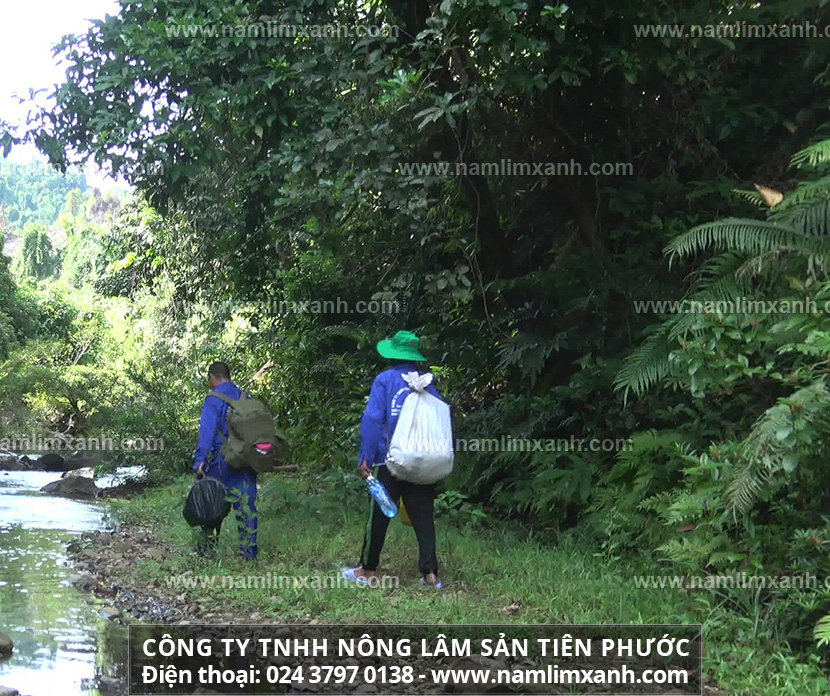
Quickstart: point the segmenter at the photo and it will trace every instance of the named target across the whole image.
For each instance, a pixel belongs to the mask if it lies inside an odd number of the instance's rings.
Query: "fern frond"
[[[744,264],[735,271],[735,276],[737,280],[754,279],[759,279],[775,274],[779,274],[784,270],[782,266],[782,253],[777,250],[754,256],[745,260]]]
[[[778,403],[765,411],[756,422],[752,430],[742,444],[742,457],[751,460],[758,460],[776,449],[777,442],[781,440],[780,434],[782,430],[787,428],[792,429],[792,413],[787,402],[796,402],[800,404],[801,419],[808,421],[815,419],[817,409],[823,409],[830,406],[830,393],[822,379],[798,390],[785,399],[779,399]]]
[[[686,537],[679,540],[673,539],[660,546],[656,550],[661,553],[666,560],[680,564],[698,564],[701,558],[709,558],[713,554],[719,551],[723,540],[716,538],[707,540],[691,537]]]
[[[718,263],[706,264],[703,268],[693,292],[684,299],[687,303],[693,301],[705,302],[709,301],[713,302],[733,300],[739,296],[747,296],[753,294],[753,285],[742,277],[742,270],[746,264],[754,261],[757,257],[751,257],[741,256],[741,258],[733,258],[730,263]],[[715,257],[714,261],[721,257]]]
[[[672,240],[665,250],[670,257],[685,256],[710,247],[732,250],[754,255],[759,255],[775,251],[790,251],[803,256],[813,256],[830,259],[830,237],[806,234],[791,226],[776,222],[767,222],[736,219],[727,220],[705,224],[694,228]],[[829,212],[821,206],[804,204],[806,209],[799,211],[791,210],[792,220],[803,229],[820,230],[827,224],[823,217]]]
[[[646,498],[636,505],[636,509],[641,512],[648,512],[657,513],[671,505],[673,498],[673,491],[663,491],[661,492]]]
[[[821,237],[830,235],[830,198],[814,198],[797,203],[771,214],[768,221],[791,228],[804,235],[812,237]]]
[[[674,495],[671,504],[660,511],[660,516],[667,524],[693,522],[698,520],[707,513],[711,505],[711,497],[708,491],[682,491]]]
[[[746,513],[752,506],[771,477],[772,473],[764,460],[758,459],[740,460],[735,464],[731,479],[726,492],[727,502],[727,511],[734,515]]]
[[[821,199],[830,198],[830,176],[825,176],[817,180],[801,183],[796,189],[786,195],[785,199],[776,207],[775,212],[779,213],[796,204],[809,200],[817,198]]]
[[[746,262],[749,257],[745,254],[733,251],[728,251],[707,259],[698,270],[691,276],[697,279],[693,292],[701,292],[728,277],[734,277],[737,272]]]
[[[790,167],[801,167],[805,165],[816,166],[823,163],[830,162],[830,139],[826,139],[813,144],[794,154],[790,162]]]
[[[814,629],[814,637],[817,642],[817,646],[821,647],[830,643],[830,615],[827,615],[818,621]]]
[[[669,330],[673,323],[671,319],[666,321],[633,353],[625,359],[623,366],[615,378],[614,383],[615,391],[624,390],[624,398],[626,402],[630,390],[639,396],[669,373],[670,367],[668,358],[670,350],[668,339]]]
[[[683,302],[690,310],[671,319],[668,329],[668,337],[669,341],[700,332],[700,324],[701,314],[696,311],[692,311],[694,307],[717,306],[728,306],[728,302],[734,302],[739,298],[751,298],[755,293],[751,285],[741,279],[730,276],[716,278],[712,272],[713,277],[701,279],[698,284],[699,290],[684,298]],[[719,270],[727,273],[731,266],[723,265]]]
[[[732,478],[726,490],[727,509],[731,514],[745,513],[750,509],[772,475],[786,464],[785,456],[796,454],[793,449],[783,444],[794,430],[793,415],[790,404],[799,404],[799,419],[806,424],[816,424],[830,420],[830,392],[822,379],[796,391],[765,411],[756,422],[752,430],[741,445],[741,457],[735,462]]]
[[[644,459],[652,459],[655,454],[675,454],[680,455],[688,449],[687,439],[680,431],[651,429],[646,431],[636,432],[631,434],[632,447],[621,449],[616,456],[617,463],[614,468],[623,471],[636,470],[642,468]]]
[[[757,191],[733,189],[733,193],[753,204],[754,204],[761,208],[766,207],[764,199]]]
[[[779,247],[791,246],[800,235],[794,229],[774,223],[740,218],[726,218],[726,219],[697,226],[677,236],[665,248],[663,252],[669,256],[670,265],[675,256],[684,257],[710,248],[737,251],[753,254],[760,254]]]

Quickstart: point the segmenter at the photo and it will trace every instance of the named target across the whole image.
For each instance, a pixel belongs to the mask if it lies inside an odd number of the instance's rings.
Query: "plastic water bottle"
[[[378,504],[385,516],[392,518],[396,516],[398,509],[396,504],[391,498],[382,483],[370,474],[366,479],[367,486],[370,494]]]

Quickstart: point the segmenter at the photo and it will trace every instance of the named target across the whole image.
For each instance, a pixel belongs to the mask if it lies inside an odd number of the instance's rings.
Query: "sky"
[[[19,105],[13,95],[29,96],[29,89],[47,88],[63,80],[65,74],[52,55],[52,48],[65,34],[86,32],[90,19],[102,18],[107,14],[115,14],[118,8],[116,0],[8,0],[3,3],[3,19],[0,24],[0,119],[13,123],[25,121],[26,109]],[[39,156],[33,146],[13,149],[9,159],[15,162],[27,162]],[[99,175],[93,170],[89,170],[90,185],[95,185]]]

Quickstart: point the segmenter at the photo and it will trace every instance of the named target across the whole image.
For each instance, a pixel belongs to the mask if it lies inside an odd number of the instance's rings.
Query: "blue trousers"
[[[240,538],[240,551],[246,559],[255,559],[258,554],[257,538],[258,520],[256,503],[257,495],[257,484],[256,471],[245,469],[235,469],[229,466],[223,461],[209,465],[209,474],[215,476],[226,486],[232,499]],[[210,537],[214,531],[217,538],[221,527],[221,523],[212,530],[203,530],[209,536],[206,546],[211,546]],[[215,538],[212,543],[215,544]]]

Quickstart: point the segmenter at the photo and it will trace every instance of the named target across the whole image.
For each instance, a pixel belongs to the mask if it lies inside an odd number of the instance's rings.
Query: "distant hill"
[[[61,214],[66,212],[76,216],[80,215],[92,222],[102,223],[117,213],[128,190],[115,189],[104,194],[97,188],[90,188],[83,173],[73,170],[63,176],[44,163],[14,164],[0,160],[0,231],[5,236],[4,252],[6,256],[14,257],[21,244],[23,228],[28,224],[37,223],[45,225],[53,245],[60,250],[66,243],[64,230],[56,224]]]
[[[89,188],[84,173],[72,169],[64,176],[44,163],[36,162],[17,164],[0,160],[0,205],[3,206],[8,223],[13,230],[19,230],[29,223],[42,223],[48,226],[54,225],[66,205],[68,193],[73,190],[81,191],[81,201]]]

